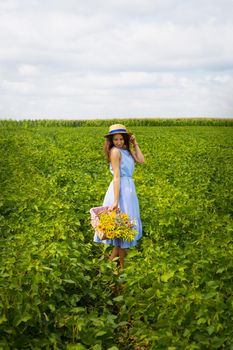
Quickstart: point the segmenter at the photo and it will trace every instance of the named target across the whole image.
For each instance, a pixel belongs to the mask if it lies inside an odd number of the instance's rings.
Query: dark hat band
[[[111,134],[117,132],[126,132],[126,129],[116,129],[109,132],[109,134]]]

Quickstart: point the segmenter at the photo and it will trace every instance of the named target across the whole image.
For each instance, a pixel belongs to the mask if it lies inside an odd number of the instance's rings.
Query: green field
[[[90,223],[89,208],[102,204],[103,198],[112,177],[103,154],[103,143],[108,124],[96,126],[92,124],[86,126],[46,123],[21,123],[13,122],[1,122],[0,138],[1,148],[1,195],[0,202],[1,252],[0,275],[1,282],[0,349],[130,350],[155,349],[233,349],[233,250],[232,246],[233,180],[233,129],[231,124],[187,125],[176,124],[168,126],[130,124],[130,130],[135,133],[145,157],[145,163],[136,166],[134,178],[140,205],[143,228],[143,237],[138,247],[129,251],[124,272],[118,271],[117,262],[110,264],[107,259],[110,247],[93,243],[93,233]]]

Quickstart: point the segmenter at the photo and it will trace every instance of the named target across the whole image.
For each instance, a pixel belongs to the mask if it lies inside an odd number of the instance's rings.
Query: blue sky
[[[149,117],[233,117],[233,0],[227,0],[63,0],[0,0],[0,118],[27,119],[79,119]]]

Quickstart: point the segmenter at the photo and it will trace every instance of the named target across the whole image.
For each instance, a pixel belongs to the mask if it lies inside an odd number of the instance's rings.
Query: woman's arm
[[[136,162],[140,163],[144,163],[144,157],[136,140],[136,138],[133,134],[130,139],[130,142],[133,144],[134,148],[134,152],[132,152],[133,158],[134,158]]]
[[[111,205],[109,209],[112,210],[117,209],[118,207],[119,198],[120,188],[120,158],[121,156],[120,151],[115,148],[114,147],[111,151],[110,160],[111,162],[114,175],[113,178],[114,199],[114,203]]]

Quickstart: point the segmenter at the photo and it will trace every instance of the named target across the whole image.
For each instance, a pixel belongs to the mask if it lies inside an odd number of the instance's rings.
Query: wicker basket
[[[96,229],[96,228],[100,221],[99,219],[99,215],[104,212],[108,211],[109,207],[107,206],[101,206],[99,207],[95,207],[90,209],[91,219],[91,224],[94,229]],[[106,238],[105,233],[101,231],[97,230],[95,230],[98,236],[101,240],[105,240]]]

